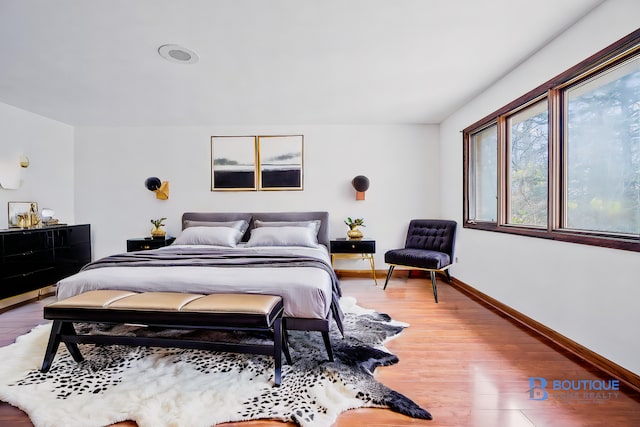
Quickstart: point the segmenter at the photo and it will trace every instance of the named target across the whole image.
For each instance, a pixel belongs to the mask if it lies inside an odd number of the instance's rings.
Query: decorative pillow
[[[205,221],[187,220],[183,220],[183,228],[186,229],[190,227],[226,227],[238,229],[243,235],[248,228],[249,224],[246,220],[224,221],[213,222]]]
[[[316,233],[313,227],[295,226],[289,226],[267,227],[262,226],[258,228],[254,228],[251,232],[250,238],[246,246],[248,247],[271,246],[291,246],[318,247]]]
[[[197,226],[192,226],[185,229],[176,239],[173,244],[176,245],[210,245],[230,247],[235,247],[242,237],[242,233],[238,229],[229,227]]]
[[[321,220],[295,221],[274,221],[266,222],[268,221],[254,220],[254,228],[267,227],[312,227],[317,235],[321,225]]]

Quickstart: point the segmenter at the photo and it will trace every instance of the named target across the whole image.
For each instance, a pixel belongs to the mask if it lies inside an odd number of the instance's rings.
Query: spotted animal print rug
[[[24,410],[36,427],[73,426],[83,427],[102,426],[121,421],[134,420],[141,427],[175,426],[208,427],[224,422],[263,419],[272,419],[292,422],[305,427],[330,426],[342,411],[362,407],[388,408],[414,418],[431,419],[431,415],[408,398],[386,387],[373,378],[375,367],[395,364],[399,359],[384,348],[384,342],[400,333],[407,325],[392,320],[387,315],[360,308],[352,298],[343,298],[341,304],[345,312],[345,339],[333,332],[334,363],[328,361],[320,332],[290,331],[290,347],[293,365],[283,364],[282,386],[273,386],[273,362],[271,357],[183,349],[80,345],[85,361],[76,363],[62,344],[49,372],[45,374],[39,372],[51,325],[41,325],[17,339],[16,343],[0,349],[0,399]],[[112,327],[108,330],[86,325],[94,333],[112,333],[143,335],[166,334],[209,334],[212,339],[222,332],[180,331],[150,331],[146,328],[123,326]],[[236,332],[224,339],[242,341],[260,341],[268,338]]]

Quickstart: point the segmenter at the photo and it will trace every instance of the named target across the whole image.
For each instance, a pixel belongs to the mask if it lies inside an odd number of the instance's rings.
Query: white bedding
[[[329,273],[319,268],[309,267],[288,267],[284,268],[254,267],[245,268],[231,267],[188,267],[182,266],[142,267],[111,266],[82,271],[58,282],[57,297],[62,299],[91,290],[102,289],[115,289],[135,291],[167,291],[204,294],[241,292],[269,294],[283,296],[285,316],[299,318],[326,319],[329,313],[332,297],[332,282]],[[319,244],[317,248],[305,247],[247,247],[242,244],[236,248],[268,254],[309,256],[330,263],[330,258],[327,248]],[[170,248],[192,248],[196,246],[175,245],[153,250],[160,251]],[[220,247],[199,245],[198,248],[207,247],[216,248]],[[223,249],[233,251],[234,247]]]

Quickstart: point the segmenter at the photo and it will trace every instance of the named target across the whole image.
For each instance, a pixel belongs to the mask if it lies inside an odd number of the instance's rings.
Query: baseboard
[[[18,306],[26,304],[51,295],[55,295],[55,285],[51,285],[38,289],[34,290],[18,295],[2,299],[0,299],[0,314],[7,311]]]
[[[364,278],[368,278],[368,279],[372,278],[372,270],[335,270],[336,274],[340,277]],[[387,274],[379,270],[375,270],[376,277],[383,277]]]
[[[368,269],[366,270],[337,269],[336,269],[335,271],[338,277],[367,278],[372,278],[372,271]],[[429,278],[429,273],[421,270],[399,269],[395,269],[393,273],[393,278],[404,277],[408,277],[410,274],[412,278],[420,277]],[[375,273],[377,278],[385,278],[389,270],[376,270]]]
[[[565,336],[491,297],[456,278],[452,277],[450,284],[453,287],[489,306],[553,342],[581,359],[624,383],[636,391],[640,392],[640,376],[598,354]]]

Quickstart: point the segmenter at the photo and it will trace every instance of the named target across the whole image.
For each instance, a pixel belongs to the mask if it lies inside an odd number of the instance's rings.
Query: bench
[[[214,294],[206,295],[171,292],[145,292],[139,293],[116,290],[95,290],[55,302],[44,307],[44,319],[54,320],[41,370],[46,373],[53,363],[59,344],[63,341],[76,362],[81,362],[83,358],[77,345],[81,343],[98,344],[114,344],[140,346],[189,348],[244,353],[270,355],[274,357],[275,365],[274,383],[278,387],[281,381],[282,351],[288,363],[292,364],[282,320],[283,302],[280,296],[252,294]],[[139,324],[162,328],[258,331],[273,333],[273,345],[217,342],[177,338],[78,334],[73,325],[77,323]]]

